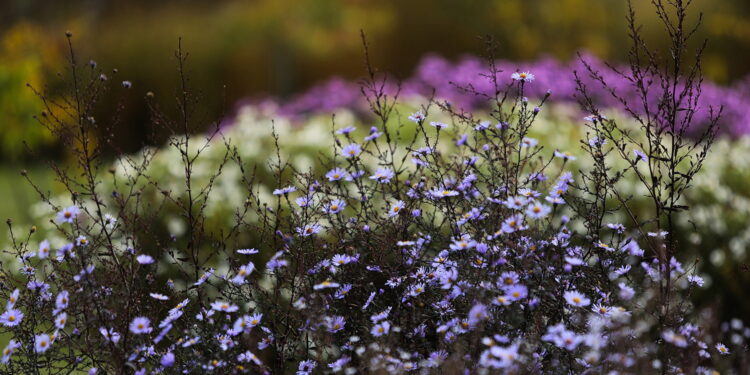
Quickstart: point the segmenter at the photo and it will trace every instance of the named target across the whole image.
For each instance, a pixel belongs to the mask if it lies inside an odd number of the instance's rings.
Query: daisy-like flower
[[[229,313],[238,311],[239,307],[237,305],[227,302],[219,300],[212,302],[211,304],[211,308],[216,311]]]
[[[389,322],[387,321],[382,321],[382,322],[373,326],[371,330],[371,334],[376,337],[380,337],[389,333],[391,327]]]
[[[175,358],[174,354],[170,351],[171,352],[168,352],[161,358],[160,363],[163,367],[170,367],[174,364],[175,360]]]
[[[352,158],[358,156],[362,151],[361,146],[355,143],[353,143],[344,147],[341,152],[342,156],[346,158]]]
[[[417,111],[408,117],[408,119],[416,123],[420,123],[424,121],[426,119],[426,115],[421,111]]]
[[[134,334],[146,334],[151,332],[152,328],[150,325],[150,320],[145,317],[135,317],[129,325],[129,330]]]
[[[65,325],[67,322],[67,315],[64,311],[55,317],[55,326],[59,329],[64,329]]]
[[[607,119],[607,117],[603,115],[597,115],[594,114],[584,117],[584,121],[591,122],[599,122]]]
[[[404,207],[405,205],[403,201],[400,200],[391,205],[391,206],[388,212],[389,217],[393,217],[398,215]]]
[[[345,254],[337,254],[333,256],[332,261],[333,265],[336,266],[341,266],[349,263],[354,259],[350,256]]]
[[[35,343],[34,347],[36,353],[43,353],[47,351],[51,345],[51,339],[49,335],[47,334],[41,334],[35,336]]]
[[[524,224],[524,217],[520,214],[516,214],[511,216],[504,221],[502,225],[502,232],[507,233],[511,233],[522,230],[526,229],[526,226]]]
[[[611,314],[612,308],[608,306],[600,304],[594,304],[592,307],[592,311],[603,316],[608,316]]]
[[[82,247],[83,247],[87,246],[89,242],[87,238],[85,236],[81,235],[77,237],[75,241],[75,246]]]
[[[50,245],[49,241],[45,240],[40,243],[37,255],[40,259],[44,259],[48,257],[50,253]]]
[[[295,199],[295,203],[300,207],[307,207],[313,204],[314,203],[312,198],[307,196],[303,196]]]
[[[729,349],[723,344],[721,343],[717,343],[715,347],[719,354],[724,355],[729,355],[730,353]]]
[[[16,301],[17,302],[20,295],[20,291],[19,289],[15,289],[10,295],[8,300],[6,304],[6,309],[12,309],[15,305]]]
[[[9,362],[10,358],[15,351],[15,349],[20,348],[21,344],[16,341],[17,340],[11,339],[3,350],[2,353],[2,359],[0,360],[3,364],[7,364]]]
[[[25,315],[19,310],[17,309],[9,309],[0,316],[0,324],[6,327],[13,327],[19,325]]]
[[[436,199],[442,198],[456,196],[459,194],[457,191],[449,189],[437,189],[437,188],[430,191],[430,195],[434,198],[438,198]]]
[[[65,290],[59,292],[56,298],[56,306],[54,312],[56,314],[61,311],[67,308],[68,307],[69,299],[69,292]]]
[[[697,286],[702,287],[704,284],[704,279],[701,277],[697,275],[688,275],[687,278],[688,282]]]
[[[562,159],[566,161],[571,160],[571,161],[576,160],[576,157],[571,153],[567,151],[562,152],[558,150],[557,149],[554,153],[554,156]]]
[[[395,174],[394,173],[391,169],[387,168],[382,168],[382,167],[377,169],[373,175],[369,177],[371,179],[376,181],[380,183],[388,183],[393,178]]]
[[[648,156],[645,156],[647,155],[642,152],[644,151],[638,150],[633,150],[633,154],[635,154],[635,158],[636,162],[640,160],[647,161],[648,161]]]
[[[477,245],[477,242],[471,239],[467,234],[458,239],[455,239],[449,247],[451,250],[456,251],[465,250],[473,248]]]
[[[104,327],[99,327],[99,331],[102,335],[107,341],[110,341],[116,344],[119,342],[120,338],[120,334],[112,329],[112,328],[108,329]]]
[[[136,259],[139,264],[146,265],[151,264],[155,262],[154,258],[148,255],[144,254],[137,256],[137,258]]]
[[[64,209],[57,214],[57,219],[58,223],[71,223],[75,220],[81,210],[77,206],[73,205]]]
[[[169,299],[169,297],[165,295],[158,293],[150,293],[149,295],[150,297],[158,300],[165,301]]]
[[[507,272],[503,272],[498,280],[498,284],[505,287],[511,286],[517,284],[519,281],[519,277],[517,273],[512,271],[505,271]]]
[[[534,74],[531,73],[526,71],[527,72],[516,72],[511,75],[511,78],[516,81],[527,82],[532,82],[535,78]]]
[[[313,286],[314,290],[318,290],[330,288],[337,288],[341,285],[338,283],[334,282],[327,280]]]
[[[340,129],[336,131],[336,134],[344,135],[349,134],[357,129],[353,126],[347,126],[347,127]]]
[[[116,224],[117,220],[116,218],[109,214],[105,214],[103,219],[105,227],[109,229],[110,229],[114,228],[115,224]]]
[[[238,362],[252,362],[257,365],[261,365],[262,363],[258,357],[253,353],[249,351],[245,351],[238,356],[237,359]]]
[[[539,219],[543,218],[548,215],[551,211],[551,207],[540,203],[538,201],[534,201],[528,206],[525,212],[528,217],[535,219]]]
[[[346,202],[340,199],[335,199],[322,209],[324,213],[331,214],[336,214],[342,211],[346,206]]]
[[[246,283],[245,282],[246,277],[250,275],[254,270],[255,268],[254,264],[251,262],[247,264],[242,266],[241,266],[236,275],[231,281],[233,283],[238,285]]]
[[[518,210],[522,210],[528,204],[528,200],[526,197],[522,196],[517,196],[513,197],[508,197],[505,201],[501,202],[507,207],[511,209]]]
[[[524,285],[520,284],[516,284],[504,288],[507,297],[512,301],[517,301],[526,298],[528,295],[528,288]]]
[[[525,148],[529,147],[533,147],[537,145],[538,144],[538,140],[534,138],[526,137],[524,137],[521,142],[521,146]]]
[[[249,316],[247,320],[250,327],[254,327],[260,324],[263,314],[261,313],[256,313],[250,316]]]
[[[330,182],[337,181],[344,179],[348,175],[346,171],[344,169],[340,168],[335,168],[326,173],[326,176]]]
[[[238,249],[236,252],[240,254],[247,255],[251,255],[256,254],[260,251],[254,248],[249,248],[251,249]]]
[[[300,362],[298,366],[298,371],[295,373],[298,375],[307,375],[311,374],[314,369],[317,365],[317,362],[316,362],[312,360],[305,360]]]
[[[574,290],[564,292],[564,297],[567,303],[572,306],[579,307],[584,307],[590,305],[590,300],[583,294]]]
[[[319,233],[321,229],[320,225],[316,223],[317,224],[311,224],[296,228],[296,232],[300,235],[304,237],[312,236],[313,235]]]
[[[431,123],[430,121],[430,125],[438,129],[443,129],[448,127],[447,123],[446,125],[445,123],[432,121]]]
[[[467,322],[470,327],[474,327],[480,322],[488,318],[489,316],[487,312],[487,305],[481,304],[475,304],[470,310],[468,314]]]
[[[341,331],[345,326],[346,322],[343,316],[334,316],[332,317],[326,317],[324,325],[325,324],[327,331],[331,333],[335,333]]]
[[[287,187],[276,189],[271,193],[274,195],[286,195],[291,193],[297,190],[296,187],[292,186],[287,186]]]

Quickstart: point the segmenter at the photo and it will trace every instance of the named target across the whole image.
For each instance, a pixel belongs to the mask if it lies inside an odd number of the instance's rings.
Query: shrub
[[[169,166],[181,179],[161,181],[148,169],[156,151],[119,159],[125,170],[104,190],[102,150],[108,140],[91,138],[109,124],[91,117],[92,106],[108,83],[94,66],[80,67],[71,49],[73,94],[69,100],[43,103],[64,108],[63,115],[40,119],[66,143],[77,160],[76,169],[54,168],[74,203],[61,208],[43,191],[40,198],[57,212],[52,220],[59,243],[45,242],[29,247],[37,229],[21,234],[9,223],[20,274],[10,267],[1,268],[8,285],[0,293],[9,301],[0,323],[13,337],[4,354],[5,373],[100,371],[116,373],[198,372],[234,373],[391,372],[590,372],[710,372],[713,367],[738,365],[726,363],[736,348],[721,344],[713,317],[697,314],[687,296],[702,281],[691,264],[682,265],[674,227],[683,210],[678,200],[704,162],[716,131],[711,125],[700,143],[684,136],[678,109],[695,107],[700,89],[688,83],[689,96],[675,101],[676,85],[665,85],[660,110],[671,115],[640,123],[646,147],[635,138],[619,139],[628,129],[602,116],[579,84],[586,108],[593,112],[580,145],[591,166],[574,176],[570,171],[571,154],[544,149],[530,134],[549,95],[534,103],[524,96],[534,77],[530,72],[499,72],[490,55],[488,76],[497,94],[484,97],[493,109],[482,116],[456,109],[441,100],[432,100],[411,115],[402,115],[380,76],[370,67],[361,89],[377,122],[363,139],[333,119],[331,154],[314,162],[324,173],[292,167],[280,150],[282,136],[272,129],[273,150],[268,162],[275,182],[270,197],[262,195],[252,166],[242,157],[243,144],[234,143],[217,127],[198,141],[189,135],[199,108],[184,71],[185,55],[178,48],[178,118],[170,118],[153,106],[153,122],[175,133],[167,144],[179,161]],[[206,213],[212,200],[224,198],[216,183],[232,168],[245,200],[232,209],[230,222],[208,227]],[[636,218],[618,184],[626,174],[635,174],[651,195],[653,216]],[[186,229],[178,236],[151,225],[166,211],[180,214]],[[682,80],[679,74],[657,73],[652,77],[671,84]],[[212,169],[201,168],[199,160],[212,152],[218,155]],[[681,44],[671,56],[683,56],[686,50]],[[144,194],[162,194],[159,204]],[[612,220],[618,212],[627,214],[622,222]],[[623,158],[624,169],[611,162]],[[433,120],[438,111],[448,120]]]

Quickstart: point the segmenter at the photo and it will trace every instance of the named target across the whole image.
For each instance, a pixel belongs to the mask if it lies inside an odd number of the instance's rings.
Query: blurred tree
[[[41,102],[26,85],[27,83],[39,88],[45,84],[45,72],[54,69],[59,69],[62,61],[58,47],[37,27],[28,23],[19,23],[5,32],[0,40],[0,109],[0,156],[7,158],[18,158],[24,150],[24,142],[33,148],[48,144],[52,138],[48,131],[37,123],[32,117],[42,110]]]

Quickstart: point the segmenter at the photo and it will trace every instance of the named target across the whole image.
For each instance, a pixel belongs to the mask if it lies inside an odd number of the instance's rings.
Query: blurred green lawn
[[[32,219],[29,207],[40,202],[38,193],[34,189],[25,179],[20,173],[20,169],[11,167],[0,163],[0,197],[3,197],[3,201],[0,205],[0,218],[4,221],[9,218],[18,223],[30,223]],[[32,164],[26,168],[28,176],[44,193],[50,190],[53,185],[54,177],[52,171],[47,165],[41,164]],[[3,228],[2,234],[7,237],[7,228]]]

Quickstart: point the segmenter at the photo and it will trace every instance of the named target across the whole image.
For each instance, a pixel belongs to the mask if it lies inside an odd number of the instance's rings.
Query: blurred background
[[[626,2],[622,0],[409,0],[256,0],[252,1],[202,0],[72,0],[68,1],[0,0],[0,128],[1,163],[24,158],[22,139],[34,146],[48,145],[49,137],[30,117],[39,110],[39,103],[25,84],[41,85],[54,83],[55,73],[65,70],[65,30],[72,30],[80,61],[96,60],[101,67],[120,69],[119,78],[132,81],[135,94],[123,117],[132,128],[117,135],[123,149],[136,150],[143,145],[147,116],[140,99],[146,91],[154,91],[159,99],[170,105],[176,84],[174,51],[181,36],[189,53],[193,85],[206,93],[204,103],[209,112],[218,116],[224,105],[230,107],[243,98],[270,96],[286,98],[334,75],[353,79],[363,74],[360,28],[368,34],[374,64],[400,78],[409,77],[422,57],[431,52],[453,60],[465,54],[481,54],[484,48],[478,37],[490,35],[499,40],[498,58],[520,61],[549,56],[568,62],[579,51],[587,51],[612,62],[626,59],[627,36],[625,26]],[[720,84],[729,84],[750,72],[750,2],[743,0],[695,0],[693,9],[706,13],[699,38],[711,39],[704,61],[707,77]],[[663,47],[664,38],[648,0],[633,1],[654,47]],[[103,112],[112,111],[112,104],[105,103]],[[47,155],[55,156],[59,150],[49,149]]]
[[[354,81],[364,73],[360,28],[367,34],[373,64],[401,79],[408,78],[426,55],[435,54],[454,61],[465,55],[478,55],[485,52],[480,37],[490,35],[498,41],[497,57],[514,61],[529,61],[550,57],[567,63],[581,50],[617,64],[627,58],[626,2],[622,0],[259,0],[238,1],[226,0],[70,0],[66,1],[0,0],[0,195],[6,200],[0,207],[0,218],[11,217],[21,222],[31,222],[28,206],[37,200],[35,192],[18,180],[19,170],[24,167],[41,187],[53,189],[53,178],[45,164],[50,160],[65,160],[67,154],[32,117],[42,110],[40,102],[26,84],[54,89],[59,83],[58,73],[66,71],[67,46],[64,31],[71,30],[79,62],[94,60],[107,71],[118,68],[117,80],[129,80],[133,85],[126,96],[121,116],[125,124],[116,131],[117,147],[124,151],[136,151],[149,141],[148,115],[143,97],[147,91],[154,92],[158,103],[172,108],[178,80],[174,53],[180,36],[189,55],[188,66],[192,87],[201,90],[207,119],[212,119],[246,101],[267,98],[289,99],[335,76]],[[745,79],[750,72],[750,0],[694,0],[693,10],[704,12],[703,25],[697,38],[711,40],[703,61],[707,78],[720,85],[728,86]],[[633,0],[647,39],[653,48],[666,51],[664,34],[648,0]],[[102,119],[115,112],[116,100],[101,103]],[[35,151],[33,156],[25,152],[25,144]]]

